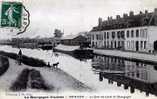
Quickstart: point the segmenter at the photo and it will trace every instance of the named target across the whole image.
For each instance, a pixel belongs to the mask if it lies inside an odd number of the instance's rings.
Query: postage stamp
[[[26,31],[26,29],[29,25],[30,21],[29,20],[29,13],[21,2],[2,2],[1,5],[1,16],[0,21],[1,19],[1,25],[0,23],[1,28],[4,28],[10,31],[10,32],[14,32],[14,34],[20,34]]]

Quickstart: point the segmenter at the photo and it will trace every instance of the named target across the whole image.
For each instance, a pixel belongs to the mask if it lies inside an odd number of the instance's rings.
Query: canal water
[[[50,50],[48,51],[44,51],[40,49],[29,49],[23,48],[22,51],[23,54],[32,57],[44,60],[46,62],[52,64],[58,62],[59,62],[59,66],[57,66],[74,77],[83,83],[90,87],[97,93],[120,95],[125,95],[130,96],[134,99],[143,99],[147,98],[151,99],[155,99],[157,94],[157,67],[154,65],[140,62],[136,61],[136,62],[131,61],[113,57],[96,55],[91,59],[77,59],[73,56],[61,53],[54,53]],[[18,53],[19,49],[15,48],[13,48],[10,46],[0,46],[0,51],[4,51],[9,52]]]

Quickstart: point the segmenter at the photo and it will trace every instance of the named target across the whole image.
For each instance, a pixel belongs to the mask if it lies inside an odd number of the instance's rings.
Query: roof
[[[67,36],[60,38],[63,39],[73,39],[77,37],[78,36],[80,35],[67,35]]]
[[[102,24],[95,27],[93,27],[92,31],[106,30],[115,29],[119,29],[133,27],[146,26],[151,25],[155,25],[154,20],[155,16],[156,18],[157,16],[154,15],[154,13],[149,13],[145,14],[147,13],[144,13],[140,14],[130,16],[122,17],[121,17],[118,19],[114,19],[106,20],[102,21]]]

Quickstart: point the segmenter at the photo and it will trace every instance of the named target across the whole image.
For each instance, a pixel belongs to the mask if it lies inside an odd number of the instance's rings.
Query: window
[[[134,49],[134,40],[131,40],[131,48]]]
[[[146,31],[145,34],[145,38],[147,38],[148,33]]]
[[[118,41],[118,47],[120,47],[120,41]]]
[[[141,41],[141,50],[143,47],[143,41]]]
[[[95,34],[91,35],[92,40],[94,40],[94,35]]]
[[[144,41],[144,49],[146,49],[146,41]]]
[[[144,35],[145,33],[144,37],[147,38],[147,29],[144,29]]]
[[[132,77],[134,77],[134,72],[132,72]]]
[[[109,37],[109,32],[107,32],[107,40]]]
[[[129,29],[127,32],[127,38],[129,38]]]
[[[107,41],[107,45],[109,48],[109,41]]]
[[[117,58],[115,58],[115,64],[117,62]]]
[[[92,42],[92,47],[94,47],[94,42]]]
[[[101,40],[100,35],[99,33],[98,36],[98,40]]]
[[[111,48],[113,48],[113,42],[111,40]]]
[[[100,35],[96,34],[96,40],[99,40],[99,36]]]
[[[136,33],[136,37],[139,37],[139,30],[137,28]]]
[[[139,67],[139,62],[136,62],[136,67]]]
[[[131,30],[131,37],[134,37],[134,30]]]
[[[117,45],[117,43],[116,45],[116,40],[114,46],[115,44],[115,49]]]
[[[121,46],[124,47],[124,41],[121,41]]]
[[[104,41],[104,46],[106,49],[106,41]]]
[[[97,42],[95,42],[95,47],[97,47]]]
[[[112,32],[112,37],[114,40],[115,36],[115,32]]]
[[[138,70],[137,69],[136,77],[139,78],[140,76],[140,74]]]
[[[144,33],[143,29],[140,29],[140,37],[143,38],[144,37]]]
[[[102,41],[103,39],[103,34],[100,34],[100,37]]]
[[[145,32],[141,33],[144,35],[142,35],[144,39],[145,37]]]
[[[120,31],[118,31],[117,34],[117,38],[120,38]]]
[[[127,47],[130,48],[130,43],[131,42],[127,41]]]
[[[104,39],[106,39],[106,32],[104,32]]]
[[[103,36],[101,34],[97,34],[97,40],[103,40]]]
[[[121,38],[124,38],[125,36],[125,35],[124,31],[121,31]]]

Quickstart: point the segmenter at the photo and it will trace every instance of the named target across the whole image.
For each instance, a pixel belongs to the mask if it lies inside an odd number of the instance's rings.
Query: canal
[[[47,51],[44,51],[40,49],[29,49],[23,48],[22,50],[23,54],[32,57],[44,60],[47,64],[49,61],[51,65],[52,64],[58,62],[59,62],[59,68],[71,75],[78,80],[88,86],[94,90],[94,92],[99,93],[111,95],[124,95],[134,97],[131,99],[139,99],[139,98],[143,99],[148,98],[152,99],[153,98],[155,99],[157,94],[157,68],[155,65],[143,63],[142,62],[125,60],[120,58],[114,57],[96,55],[91,59],[77,59],[73,56],[61,53],[55,52],[54,54],[51,50]],[[12,52],[13,53],[18,53],[19,49],[10,47],[11,46],[0,46],[0,51]]]

